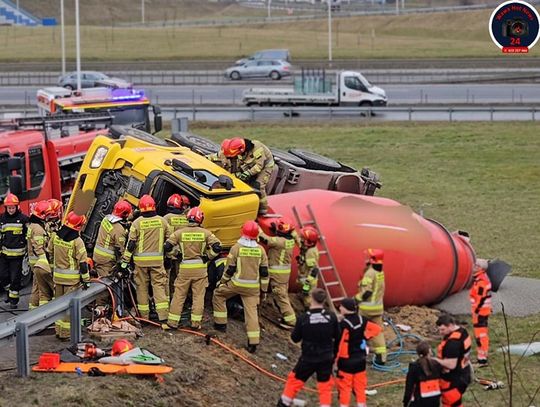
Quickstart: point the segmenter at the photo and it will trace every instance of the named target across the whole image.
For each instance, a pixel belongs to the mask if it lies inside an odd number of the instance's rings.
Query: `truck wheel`
[[[306,166],[306,162],[302,159],[288,152],[275,148],[270,148],[270,149],[275,159],[277,159],[288,163],[298,167],[304,167]]]
[[[232,73],[231,71],[230,78],[233,80],[240,80],[241,78],[241,76],[239,72],[237,71],[233,71]]]
[[[187,132],[180,132],[178,133],[174,133],[171,138],[183,146],[187,147],[198,153],[205,155],[219,152],[220,148],[220,145],[211,140],[204,137]]]
[[[279,72],[277,71],[272,71],[270,74],[270,78],[273,80],[280,80],[281,78],[281,76]]]
[[[361,107],[369,107],[373,106],[372,102],[368,101],[363,101],[358,105]]]
[[[328,171],[336,171],[340,170],[341,166],[338,162],[334,160],[315,153],[299,149],[290,149],[289,152],[294,155],[300,158],[306,162],[306,167],[310,169]]]

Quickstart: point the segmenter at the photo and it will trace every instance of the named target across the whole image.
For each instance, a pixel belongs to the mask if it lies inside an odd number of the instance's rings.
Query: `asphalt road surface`
[[[415,85],[384,85],[390,105],[449,104],[511,104],[520,103],[527,104],[540,103],[540,84],[473,84]],[[242,93],[247,87],[240,83],[232,85],[196,86],[146,86],[145,91],[154,103],[164,105],[241,105]],[[1,87],[0,92],[0,106],[5,107],[26,105],[35,106],[35,97],[38,87]],[[268,86],[263,84],[256,87]],[[276,87],[284,87],[283,84]]]

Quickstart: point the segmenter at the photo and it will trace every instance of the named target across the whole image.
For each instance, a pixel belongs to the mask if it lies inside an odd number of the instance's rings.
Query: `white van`
[[[235,65],[242,65],[250,61],[257,60],[283,60],[290,63],[291,57],[290,59],[290,54],[289,50],[285,49],[268,49],[264,50],[258,51],[251,55],[246,58],[243,58],[235,62]]]

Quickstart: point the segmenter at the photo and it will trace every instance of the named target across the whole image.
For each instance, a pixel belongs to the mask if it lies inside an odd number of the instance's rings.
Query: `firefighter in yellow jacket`
[[[137,293],[137,307],[142,318],[148,318],[150,313],[148,285],[151,282],[156,312],[160,321],[166,321],[169,305],[167,297],[167,274],[164,267],[164,256],[163,249],[164,243],[170,236],[170,227],[164,219],[156,213],[155,200],[149,195],[143,195],[139,201],[139,209],[142,215],[132,223],[129,233],[127,247],[122,258],[121,269],[127,269],[132,256],[134,265],[134,277]]]
[[[50,204],[44,200],[33,205],[27,231],[27,245],[29,265],[33,274],[34,278],[32,290],[32,294],[30,299],[29,308],[32,309],[40,305],[44,305],[54,298],[54,286],[52,273],[46,251],[48,243],[49,236],[46,230],[46,223],[49,212]]]
[[[190,206],[190,201],[188,197],[184,195],[174,194],[167,199],[167,214],[164,215],[164,218],[171,227],[171,233],[175,232],[179,229],[188,225],[187,217],[186,216]],[[173,251],[172,255],[172,259],[169,264],[165,267],[167,272],[168,278],[167,295],[169,299],[174,290],[174,285],[178,272],[178,263],[175,259],[178,253]]]
[[[366,259],[366,269],[363,277],[359,283],[359,291],[355,298],[359,304],[359,311],[362,316],[384,329],[382,317],[384,312],[384,306],[383,302],[385,289],[385,278],[383,268],[383,264],[384,254],[383,250],[370,248],[365,251]],[[386,356],[387,352],[383,330],[381,333],[368,342],[370,348],[375,354],[375,363],[381,365],[386,364]]]
[[[208,282],[207,261],[214,258],[221,252],[221,242],[213,233],[201,226],[204,219],[204,214],[199,207],[194,207],[187,213],[188,226],[181,228],[172,234],[165,244],[165,253],[172,252],[176,246],[180,246],[179,257],[179,273],[175,281],[175,290],[168,317],[168,321],[164,328],[168,327],[177,328],[179,324],[184,303],[190,290],[192,294],[191,329],[201,329],[204,307],[204,300]]]
[[[124,200],[120,200],[114,206],[112,214],[105,216],[100,225],[93,253],[94,269],[99,277],[106,277],[112,274],[120,260],[126,246],[127,230],[126,220],[132,214],[132,207],[130,203]],[[108,302],[108,293],[104,293],[97,298],[96,305],[106,305]]]
[[[49,250],[52,254],[53,274],[53,278],[55,285],[55,297],[58,298],[78,289],[82,282],[83,286],[89,282],[90,278],[87,261],[87,253],[83,242],[80,237],[79,233],[86,221],[85,215],[78,215],[72,211],[67,216],[61,228],[55,233],[51,237],[49,241]],[[70,324],[68,316],[55,322],[56,336],[62,339],[69,339],[70,335]]]
[[[226,301],[233,296],[240,295],[243,303],[246,329],[248,340],[248,352],[254,353],[260,341],[260,329],[257,308],[260,302],[260,294],[268,292],[268,259],[263,247],[257,243],[259,228],[255,221],[247,221],[242,228],[241,237],[231,249],[228,255],[224,273],[214,293],[213,304],[214,326],[216,330],[226,332],[227,312]]]
[[[288,293],[289,289],[289,281],[291,270],[292,256],[295,245],[295,241],[293,236],[294,226],[291,221],[285,218],[282,218],[271,224],[271,232],[276,236],[268,236],[260,229],[259,239],[266,244],[268,251],[268,265],[270,288],[271,293],[274,298],[282,317],[281,316],[280,325],[285,328],[294,328],[296,321],[296,315],[291,305]]]
[[[223,140],[220,152],[207,157],[256,189],[260,190],[260,202],[259,211],[262,215],[267,212],[268,207],[266,187],[269,181],[275,165],[273,156],[269,148],[259,141],[236,137],[237,138],[227,139]]]
[[[310,226],[306,226],[300,230],[300,252],[296,259],[298,266],[298,282],[301,287],[301,293],[303,302],[305,307],[309,309],[310,303],[310,294],[313,289],[317,287],[319,270],[319,252],[317,246],[319,239],[319,235],[316,229]]]

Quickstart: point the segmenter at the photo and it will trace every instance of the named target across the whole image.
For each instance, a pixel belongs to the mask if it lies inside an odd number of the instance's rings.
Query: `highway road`
[[[431,84],[419,85],[398,84],[400,85],[384,85],[390,105],[448,104],[504,104],[509,105],[518,103],[529,104],[540,103],[540,84],[451,84],[437,85]],[[230,85],[172,86],[145,86],[146,92],[154,103],[165,105],[241,105],[242,91],[248,87],[239,83]],[[1,87],[0,92],[0,107],[28,105],[34,106],[37,87]],[[265,84],[256,86],[269,86]]]

